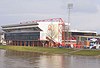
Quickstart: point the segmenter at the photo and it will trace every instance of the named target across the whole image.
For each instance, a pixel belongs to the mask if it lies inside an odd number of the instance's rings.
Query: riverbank
[[[47,54],[64,54],[75,55],[88,56],[100,56],[100,50],[93,50],[79,49],[74,49],[60,48],[48,48],[40,47],[36,47],[22,46],[2,46],[1,44],[0,49],[12,50],[19,51],[35,52],[37,52]]]

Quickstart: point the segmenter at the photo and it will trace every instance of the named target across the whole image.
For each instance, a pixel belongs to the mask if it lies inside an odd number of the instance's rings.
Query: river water
[[[57,55],[47,55],[38,53],[24,52],[12,51],[0,50],[0,68],[100,68],[100,57],[95,57],[79,56],[73,56]]]

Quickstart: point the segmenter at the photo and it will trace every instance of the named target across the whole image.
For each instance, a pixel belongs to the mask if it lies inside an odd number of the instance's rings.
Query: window
[[[40,32],[30,32],[28,33],[6,33],[5,35],[5,39],[8,40],[38,40],[39,37],[40,39]]]

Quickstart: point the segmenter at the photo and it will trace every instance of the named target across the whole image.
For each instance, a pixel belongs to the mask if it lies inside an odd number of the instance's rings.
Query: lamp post
[[[69,3],[67,7],[68,9],[68,23],[67,27],[68,25],[67,32],[67,42],[68,40],[69,39],[71,34],[70,35],[69,29],[70,31],[70,12],[73,7],[73,4],[71,3]]]

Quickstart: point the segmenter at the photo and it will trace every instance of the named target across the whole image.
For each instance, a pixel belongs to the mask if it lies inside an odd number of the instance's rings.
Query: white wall
[[[40,38],[41,40],[45,40],[47,35],[48,27],[48,25],[53,24],[55,26],[55,30],[58,35],[58,27],[59,22],[36,22],[39,23],[39,26],[43,31],[40,32]],[[57,42],[58,42],[58,36],[53,40]]]

